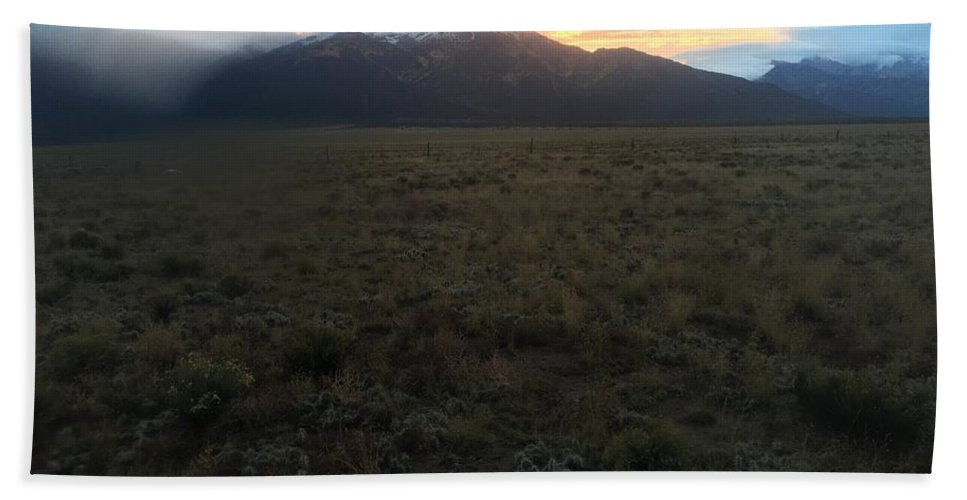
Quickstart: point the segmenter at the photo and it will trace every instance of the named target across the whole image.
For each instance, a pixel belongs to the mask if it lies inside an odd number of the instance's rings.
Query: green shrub
[[[816,235],[810,237],[803,243],[803,247],[807,255],[811,257],[834,254],[842,248],[845,242],[845,236],[842,232],[823,231]]]
[[[661,283],[650,275],[645,273],[637,273],[621,283],[619,290],[620,298],[625,304],[633,306],[647,305],[655,303],[660,297],[662,293],[662,287]]]
[[[52,372],[59,376],[67,378],[84,373],[103,371],[112,368],[120,362],[122,350],[114,336],[103,332],[84,332],[63,337],[54,341],[49,350],[47,361]]]
[[[192,232],[189,238],[190,242],[195,245],[201,245],[205,244],[208,240],[209,236],[207,231],[200,230]]]
[[[916,439],[932,413],[933,397],[932,392],[916,385],[913,381],[902,381],[878,371],[853,371],[822,368],[802,369],[798,375],[795,390],[804,409],[821,424],[845,433],[855,438],[874,440],[885,444],[908,445]]]
[[[203,267],[202,260],[195,256],[174,253],[165,255],[160,260],[160,271],[162,275],[169,278],[190,277],[196,277],[201,274]]]
[[[99,253],[100,257],[110,260],[119,260],[124,258],[125,254],[124,247],[118,242],[109,242],[107,243],[103,243],[100,247]]]
[[[393,443],[395,448],[405,453],[411,454],[432,451],[439,447],[447,432],[447,417],[443,412],[432,410],[416,412],[407,415],[399,425],[399,428],[393,436]]]
[[[217,291],[227,298],[232,299],[243,296],[254,288],[255,282],[251,278],[235,275],[229,275],[222,278],[218,284]]]
[[[183,344],[179,334],[170,328],[158,327],[151,327],[140,335],[135,346],[135,351],[142,360],[153,366],[160,367],[168,367],[174,363],[183,350]]]
[[[498,341],[502,340],[499,335],[503,334],[512,336],[507,341],[512,341],[515,347],[542,347],[557,341],[565,337],[565,326],[560,319],[549,314],[543,314],[524,317],[502,318],[497,324]]]
[[[700,325],[711,335],[723,337],[731,337],[743,339],[750,338],[757,328],[757,325],[754,319],[748,316],[734,313],[715,308],[702,308],[692,312],[689,317],[689,321]]]
[[[102,243],[102,238],[98,235],[85,229],[78,229],[71,234],[68,239],[71,248],[78,249],[94,249],[99,247]]]
[[[550,448],[542,441],[530,444],[521,451],[515,454],[515,467],[517,471],[526,472],[552,472],[581,470],[584,466],[584,461],[581,456],[568,449],[558,450]]]
[[[168,376],[168,389],[167,394],[174,407],[194,419],[204,420],[217,415],[227,402],[243,394],[254,382],[253,376],[239,363],[233,360],[219,361],[198,357],[183,357],[178,359]]]
[[[448,418],[448,426],[446,439],[451,448],[458,453],[471,454],[488,446],[493,446],[495,438],[493,423],[494,417],[492,411],[485,407],[481,407],[470,413],[456,415]]]
[[[706,410],[698,410],[688,413],[682,420],[683,423],[697,427],[712,427],[719,421],[714,414]]]
[[[68,281],[60,281],[62,282],[42,285],[38,284],[36,291],[36,300],[38,304],[53,305],[68,295],[72,288],[72,283]]]
[[[124,263],[110,262],[100,259],[76,254],[60,255],[55,259],[54,264],[57,269],[72,280],[94,282],[108,282],[117,281],[128,276],[132,270]]]
[[[799,323],[808,327],[821,337],[826,339],[838,337],[847,339],[851,326],[841,311],[836,310],[820,300],[805,297],[801,297],[794,300],[786,320]]]
[[[45,252],[51,252],[63,249],[67,246],[67,238],[60,232],[52,232],[47,236],[45,248]]]
[[[688,444],[684,435],[670,423],[663,420],[649,419],[636,426],[624,430],[613,437],[604,452],[604,461],[610,467],[617,470],[679,470],[685,468]]]
[[[296,270],[300,275],[305,276],[313,275],[317,273],[318,269],[315,261],[308,257],[303,257],[298,260],[296,264]]]
[[[774,450],[768,449],[761,446],[756,443],[750,443],[745,442],[736,444],[731,466],[734,470],[741,471],[789,471],[792,465],[787,457],[779,456],[775,454]]]
[[[302,448],[301,443],[291,437],[285,435],[272,439],[260,440],[253,445],[247,443],[242,447],[236,447],[230,442],[206,464],[205,475],[302,475],[308,474],[310,463],[310,454]]]
[[[894,256],[899,252],[902,241],[896,238],[887,238],[882,237],[878,238],[871,238],[866,240],[863,245],[863,249],[872,257],[881,259]]]
[[[352,332],[322,325],[310,324],[300,326],[289,332],[276,337],[276,341],[280,346],[286,361],[293,370],[314,373],[336,373],[342,366],[349,347],[354,340],[354,336]]]
[[[147,298],[146,302],[151,315],[155,320],[160,321],[167,322],[171,316],[177,309],[179,305],[179,301],[177,297],[168,293],[160,293]]]
[[[273,241],[265,244],[262,249],[260,256],[263,260],[283,259],[287,257],[290,250],[289,246],[279,241]]]

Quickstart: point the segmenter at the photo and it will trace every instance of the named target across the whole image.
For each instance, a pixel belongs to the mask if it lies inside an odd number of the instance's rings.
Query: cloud
[[[590,51],[600,48],[613,48],[626,47],[662,57],[671,57],[688,51],[703,50],[753,42],[774,43],[784,41],[789,37],[784,30],[777,28],[737,28],[732,29],[634,30],[568,31],[540,32],[545,36],[565,44],[577,46]]]
[[[305,34],[287,33],[128,30],[31,25],[31,58],[80,66],[89,81],[78,82],[113,98],[163,108],[178,105],[192,86],[206,76],[217,62],[240,53],[265,51],[302,38]]]
[[[677,55],[674,59],[697,68],[730,74],[747,78],[757,78],[770,70],[772,60],[796,62],[804,58],[815,57],[824,57],[848,64],[867,64],[888,65],[905,58],[929,57],[930,24],[911,25],[885,25],[789,28],[785,30],[788,36],[784,41],[764,43],[742,43],[724,47],[687,51]]]

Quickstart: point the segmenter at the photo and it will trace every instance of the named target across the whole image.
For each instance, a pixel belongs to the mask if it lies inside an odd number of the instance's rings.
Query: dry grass
[[[931,404],[937,356],[928,131],[925,124],[791,127],[673,128],[291,130],[235,133],[139,142],[37,148],[34,152],[38,291],[38,404],[33,467],[35,472],[168,474],[508,470],[519,466],[605,468],[748,468],[779,464],[787,470],[928,470],[932,443],[932,406],[908,413],[904,403]],[[224,395],[203,370],[189,373],[208,389],[191,392],[190,407],[208,408],[202,421],[172,402],[174,369],[203,358],[220,378],[253,377]],[[888,409],[889,426],[854,428],[845,416],[853,409]],[[888,375],[892,385],[878,389],[867,384],[878,374]],[[822,443],[847,442],[833,454]]]

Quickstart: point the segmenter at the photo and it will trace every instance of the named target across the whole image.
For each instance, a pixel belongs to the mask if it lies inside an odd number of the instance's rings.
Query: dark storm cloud
[[[97,95],[109,96],[112,100],[162,108],[177,106],[196,83],[206,77],[217,62],[239,54],[265,51],[299,39],[306,34],[288,33],[169,31],[102,29],[33,25],[30,30],[32,59],[51,65],[64,64],[80,69],[85,81],[75,82]]]

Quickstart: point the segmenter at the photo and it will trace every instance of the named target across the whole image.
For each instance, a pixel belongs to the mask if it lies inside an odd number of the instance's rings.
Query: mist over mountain
[[[870,117],[897,118],[926,118],[929,114],[929,64],[926,58],[902,58],[890,64],[880,65],[874,63],[854,65],[849,65],[826,58],[806,58],[797,63],[773,61],[773,69],[758,80],[770,83],[804,98],[811,99],[852,115]]]
[[[129,131],[148,131],[164,128],[179,120],[186,101],[200,83],[207,80],[225,64],[248,58],[300,38],[292,33],[268,33],[126,30],[35,25],[30,30],[31,98],[34,143],[108,139]]]

